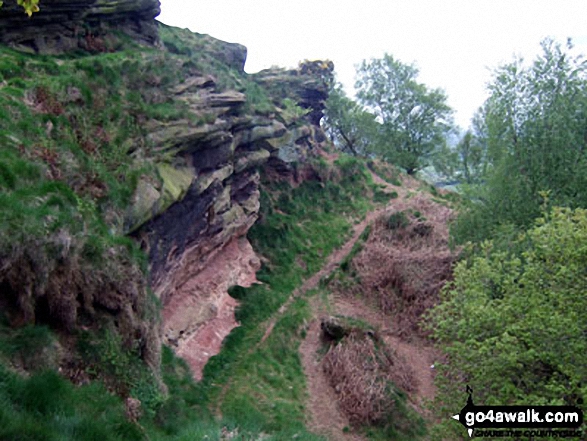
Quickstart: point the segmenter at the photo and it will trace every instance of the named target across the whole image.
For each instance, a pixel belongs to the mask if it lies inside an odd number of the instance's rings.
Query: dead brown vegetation
[[[91,325],[97,329],[103,320],[113,322],[126,345],[140,348],[142,358],[153,367],[159,366],[160,351],[157,327],[157,316],[148,298],[145,276],[135,263],[130,260],[123,247],[111,246],[107,253],[108,258],[101,262],[87,263],[81,257],[81,251],[76,245],[76,239],[63,232],[47,239],[48,243],[40,239],[27,244],[21,243],[0,257],[0,305],[11,324],[18,326],[26,324],[45,324],[69,332]]]
[[[396,397],[399,392],[398,388],[405,392],[411,393],[416,388],[416,380],[410,368],[405,362],[386,346],[376,333],[357,330],[353,330],[348,336],[343,338],[338,344],[333,344],[324,358],[322,363],[324,372],[335,391],[341,408],[348,417],[351,424],[355,426],[372,425],[384,425],[397,414],[396,407]]]
[[[425,334],[419,322],[424,312],[437,303],[440,289],[451,276],[451,269],[455,256],[448,246],[448,235],[446,224],[450,216],[450,209],[431,201],[419,194],[409,200],[403,200],[396,205],[398,209],[381,215],[374,224],[371,233],[362,250],[354,257],[349,266],[349,273],[354,276],[354,282],[350,284],[340,280],[333,282],[336,291],[353,296],[361,296],[377,304],[383,312],[393,316],[395,334],[405,337],[416,333]]]

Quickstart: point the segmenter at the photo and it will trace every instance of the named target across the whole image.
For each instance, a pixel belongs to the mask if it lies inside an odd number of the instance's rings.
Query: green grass
[[[23,440],[45,440],[50,441],[83,440],[144,440],[140,427],[125,420],[123,402],[117,397],[111,394],[98,382],[82,387],[76,387],[53,371],[43,371],[25,379],[0,366],[0,440],[14,441]]]
[[[368,238],[370,234],[371,230],[371,225],[366,225],[365,229],[357,241],[353,246],[350,253],[346,256],[343,259],[339,265],[339,267],[342,272],[346,272],[349,270],[350,264],[354,258],[362,249],[365,242]]]
[[[122,346],[118,335],[106,331],[99,337],[86,332],[79,340],[80,353],[87,365],[85,371],[89,378],[97,377],[98,370],[105,370],[102,381],[96,379],[83,386],[75,386],[56,372],[55,357],[57,336],[45,326],[29,326],[18,329],[11,329],[3,318],[0,326],[0,441],[37,440],[59,441],[80,440],[134,441],[139,440],[186,440],[203,439],[220,440],[223,428],[237,430],[242,439],[258,440],[261,430],[250,423],[234,422],[227,418],[216,422],[206,407],[205,389],[194,382],[186,363],[174,355],[171,349],[163,347],[162,376],[168,390],[167,398],[161,397],[149,370],[137,363],[138,358]],[[137,424],[127,421],[122,395],[128,395],[141,399],[143,415]],[[26,360],[31,376],[24,377],[6,367],[14,364],[23,367]],[[283,439],[278,436],[266,439]]]
[[[46,440],[103,439],[107,440],[130,439],[141,439],[136,427],[126,421],[121,400],[107,392],[105,388],[98,383],[78,388],[56,373],[57,349],[57,336],[45,326],[27,326],[15,329],[11,328],[3,316],[0,325],[0,355],[3,359],[0,368],[0,440]],[[30,377],[24,377],[7,368],[7,366],[18,366],[31,372]],[[122,432],[132,436],[123,437]]]

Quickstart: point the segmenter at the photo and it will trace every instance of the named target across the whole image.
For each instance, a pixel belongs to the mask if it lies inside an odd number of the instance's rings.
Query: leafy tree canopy
[[[376,151],[375,145],[378,143],[379,124],[376,120],[374,115],[366,111],[358,103],[347,97],[340,84],[336,84],[331,90],[326,104],[325,117],[323,121],[324,128],[339,149],[355,156],[368,156]]]
[[[453,229],[457,241],[478,240],[490,237],[499,229],[506,225],[522,228],[529,226],[540,213],[541,191],[549,191],[553,205],[587,208],[587,63],[580,57],[572,57],[570,44],[565,48],[551,40],[544,40],[542,44],[542,54],[529,66],[519,59],[497,69],[489,87],[490,97],[478,114],[475,142],[483,150],[484,162],[482,166],[485,184],[475,191],[470,209],[460,217]]]
[[[405,168],[410,174],[426,166],[433,152],[444,144],[446,136],[452,128],[452,110],[447,104],[447,95],[440,89],[429,89],[424,85],[417,82],[418,71],[415,66],[402,63],[387,53],[383,58],[363,62],[358,70],[358,79],[356,83],[358,101],[374,114],[381,125],[381,136],[377,152],[385,159]]]

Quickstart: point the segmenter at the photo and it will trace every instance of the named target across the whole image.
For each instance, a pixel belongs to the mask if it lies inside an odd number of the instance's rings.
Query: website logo
[[[526,436],[531,437],[551,437],[555,438],[580,437],[581,433],[579,429],[583,422],[583,411],[575,406],[478,406],[473,403],[473,390],[467,385],[468,400],[466,404],[458,414],[451,417],[460,422],[467,430],[469,436],[514,437]],[[506,430],[484,430],[482,429],[508,429]]]

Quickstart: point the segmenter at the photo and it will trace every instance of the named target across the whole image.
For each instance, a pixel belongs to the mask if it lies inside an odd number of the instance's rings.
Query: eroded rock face
[[[122,31],[137,41],[152,45],[159,41],[157,25],[154,19],[160,12],[160,0],[42,0],[40,4],[40,12],[36,13],[30,18],[23,13],[23,9],[14,2],[7,2],[0,10],[0,43],[20,49],[43,53],[57,54],[80,48],[90,50],[105,50],[103,36],[115,30]]]
[[[314,125],[316,112],[322,113],[324,95],[312,102],[307,100],[307,90],[318,88],[321,80],[312,81],[311,74],[286,75],[284,86],[278,87],[276,78],[271,79],[272,87],[281,93],[275,97],[276,111],[274,115],[249,114],[243,111],[247,98],[242,92],[217,90],[215,77],[208,75],[194,75],[172,89],[175,99],[187,104],[190,113],[199,117],[169,122],[149,122],[149,139],[157,149],[171,158],[169,163],[157,165],[162,184],[143,182],[139,184],[133,207],[129,211],[128,227],[143,242],[150,256],[152,286],[163,306],[163,339],[188,361],[198,380],[207,360],[218,352],[224,338],[238,324],[233,314],[238,302],[227,294],[231,286],[249,286],[256,281],[254,275],[261,265],[245,235],[257,219],[260,203],[260,181],[259,168],[270,164],[287,174],[287,162],[301,160],[326,139],[318,125]],[[293,118],[283,104],[283,88],[291,88],[285,96],[307,110]]]
[[[303,61],[297,69],[288,70],[277,68],[266,69],[254,75],[255,81],[262,85],[275,97],[292,99],[304,109],[309,109],[308,122],[315,126],[319,126],[328,96],[329,87],[334,80],[333,76],[334,66],[332,61]]]
[[[165,340],[175,347],[176,353],[188,362],[196,379],[201,380],[203,369],[209,358],[219,352],[224,339],[238,324],[235,319],[235,309],[238,302],[227,293],[229,288],[236,285],[247,287],[256,282],[255,274],[260,268],[260,261],[245,236],[233,239],[213,256],[208,259],[204,269],[192,268],[188,265],[183,267],[184,273],[193,275],[183,278],[185,283],[175,286],[172,294],[166,304],[163,315],[163,335]]]

